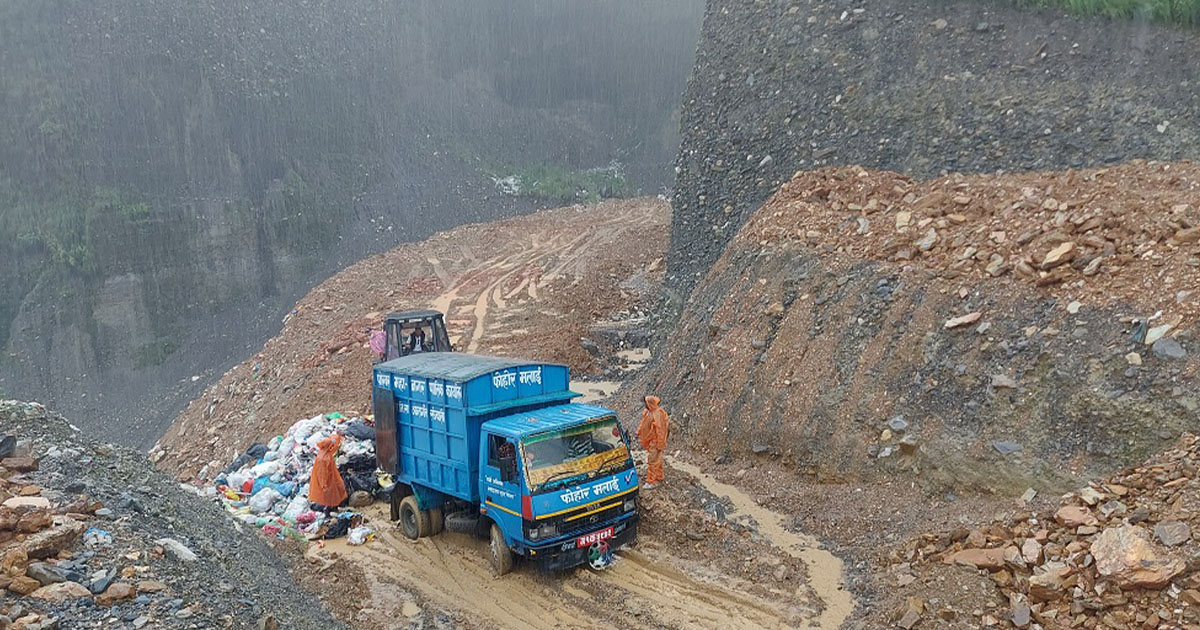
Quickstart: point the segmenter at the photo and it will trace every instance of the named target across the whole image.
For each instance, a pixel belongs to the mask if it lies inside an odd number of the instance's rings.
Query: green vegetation
[[[160,365],[172,354],[178,349],[179,344],[170,338],[165,337],[161,337],[142,345],[136,350],[135,357],[135,364],[137,368],[142,369]]]
[[[94,270],[96,255],[92,232],[94,222],[115,213],[130,231],[144,226],[150,218],[151,208],[147,203],[134,200],[129,194],[108,188],[96,188],[90,195],[68,192],[59,194],[49,199],[35,200],[33,196],[20,191],[11,180],[0,180],[0,205],[7,210],[0,214],[0,234],[14,234],[18,243],[43,247],[52,263],[83,271]]]
[[[579,202],[594,203],[606,198],[622,198],[631,196],[635,193],[626,180],[618,164],[602,168],[583,170],[572,170],[551,164],[539,164],[494,171],[488,173],[505,192],[552,203],[566,204]]]
[[[1200,0],[1015,0],[1016,4],[1023,6],[1038,6],[1057,7],[1079,15],[1093,15],[1119,19],[1145,19],[1175,25],[1191,27],[1200,27]]]

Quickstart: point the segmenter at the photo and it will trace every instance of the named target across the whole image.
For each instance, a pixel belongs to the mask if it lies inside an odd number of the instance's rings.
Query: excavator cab
[[[443,314],[435,309],[389,313],[385,319],[384,328],[386,335],[385,361],[420,352],[449,352],[453,350],[448,337]]]

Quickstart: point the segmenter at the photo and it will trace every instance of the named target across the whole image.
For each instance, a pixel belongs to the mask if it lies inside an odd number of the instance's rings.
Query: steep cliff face
[[[300,4],[167,2],[150,9],[121,0],[0,4],[0,236],[0,341],[0,391],[44,400],[146,447],[209,374],[218,374],[278,328],[280,319],[313,282],[371,253],[466,222],[490,220],[528,211],[542,202],[499,194],[491,177],[537,163],[572,171],[621,163],[630,190],[661,188],[677,145],[675,107],[691,60],[701,9],[694,0],[677,0],[639,9],[527,0],[511,4],[360,0]]]
[[[1200,313],[1200,214],[1193,203],[1200,188],[1200,168],[1186,164],[1131,164],[1095,171],[941,178],[925,181],[855,168],[829,169],[797,175],[749,220],[694,291],[660,355],[631,391],[659,393],[672,411],[682,443],[719,458],[733,457],[749,466],[762,457],[824,480],[868,480],[893,473],[934,490],[986,490],[1018,494],[1028,487],[1066,487],[1089,475],[1138,461],[1190,428],[1200,407],[1196,321]]]
[[[942,171],[983,172],[1052,169],[1121,162],[1135,158],[1178,159],[1200,157],[1200,36],[1195,32],[1133,22],[1084,19],[992,2],[929,3],[910,0],[887,0],[866,5],[848,0],[801,5],[787,0],[757,1],[709,0],[694,69],[684,98],[669,273],[674,302],[681,303],[750,214],[796,171],[849,163],[929,177]]]

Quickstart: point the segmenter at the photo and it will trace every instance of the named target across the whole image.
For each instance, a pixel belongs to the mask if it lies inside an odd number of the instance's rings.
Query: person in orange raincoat
[[[343,438],[339,433],[334,434],[318,442],[318,453],[310,479],[309,502],[325,507],[326,511],[337,507],[348,498],[344,482],[337,468],[335,458]]]
[[[662,457],[667,444],[669,416],[659,405],[660,399],[652,394],[644,398],[645,407],[642,413],[642,420],[637,432],[641,444],[648,452],[648,468],[643,487],[648,490],[665,481]]]

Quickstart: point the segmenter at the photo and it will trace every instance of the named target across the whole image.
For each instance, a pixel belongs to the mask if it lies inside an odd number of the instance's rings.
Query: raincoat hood
[[[656,396],[651,395],[645,397],[644,401],[646,406],[649,410],[653,411],[659,408],[660,399]]]

